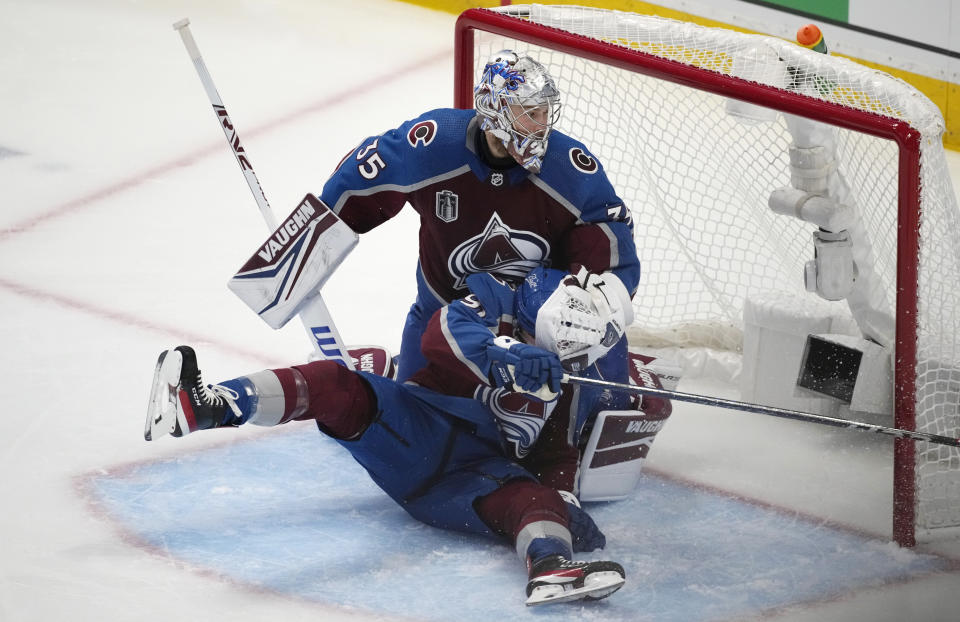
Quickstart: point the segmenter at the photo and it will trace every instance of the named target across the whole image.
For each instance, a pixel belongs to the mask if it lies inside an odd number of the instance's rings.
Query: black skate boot
[[[143,438],[149,441],[167,434],[178,437],[200,430],[229,425],[228,409],[237,417],[243,416],[235,402],[239,397],[234,391],[219,385],[205,385],[198,367],[194,350],[188,346],[179,346],[161,353],[156,366]]]
[[[527,597],[526,606],[532,606],[549,603],[581,600],[597,600],[607,597],[624,585],[625,575],[622,565],[608,561],[569,561],[561,555],[551,555],[529,565],[529,581],[526,588]]]

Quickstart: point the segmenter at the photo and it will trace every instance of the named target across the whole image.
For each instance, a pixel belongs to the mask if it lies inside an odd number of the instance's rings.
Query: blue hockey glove
[[[512,386],[513,390],[527,393],[543,401],[548,402],[555,400],[560,392],[563,369],[557,355],[532,345],[527,345],[506,336],[499,336],[494,341],[494,345],[487,347],[487,354],[492,363],[491,374],[494,384],[499,387]]]
[[[580,507],[579,500],[571,493],[567,491],[558,491],[566,503],[569,520],[569,528],[573,541],[573,552],[588,552],[605,548],[606,538],[589,514]]]

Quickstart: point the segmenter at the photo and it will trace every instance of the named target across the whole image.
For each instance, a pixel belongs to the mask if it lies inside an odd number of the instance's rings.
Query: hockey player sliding
[[[638,285],[640,269],[633,239],[630,213],[612,187],[599,161],[579,142],[554,129],[560,111],[560,94],[546,68],[529,56],[505,50],[490,58],[475,89],[475,110],[434,109],[383,134],[367,138],[341,162],[319,196],[355,232],[364,233],[390,219],[408,202],[420,216],[418,293],[406,320],[398,362],[399,380],[404,381],[426,364],[419,345],[428,321],[439,307],[464,295],[468,275],[486,272],[517,283],[534,267],[545,266],[576,273],[585,266],[583,279],[606,280],[611,294],[621,297],[620,307],[632,314],[630,300]],[[606,366],[605,379],[626,382],[626,340],[601,364]],[[611,339],[621,339],[625,326],[619,326]]]
[[[250,374],[214,385],[204,384],[193,349],[184,345],[162,353],[157,365],[145,430],[147,441],[166,434],[181,436],[199,430],[248,424],[274,426],[294,420],[315,420],[320,429],[346,448],[385,492],[416,519],[432,526],[509,538],[528,567],[527,605],[606,597],[623,586],[624,568],[611,561],[573,561],[572,552],[604,548],[605,537],[572,495],[544,483],[567,480],[578,464],[576,450],[566,442],[569,418],[550,417],[562,386],[563,360],[592,365],[610,350],[604,343],[603,291],[582,289],[579,280],[560,271],[535,268],[517,289],[486,273],[465,277],[469,295],[441,308],[428,323],[422,342],[426,365],[404,385],[386,377],[349,369],[329,360]]]

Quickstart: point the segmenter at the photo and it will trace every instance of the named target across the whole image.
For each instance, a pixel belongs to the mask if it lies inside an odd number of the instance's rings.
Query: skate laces
[[[197,393],[207,406],[216,407],[228,406],[236,416],[242,417],[242,413],[236,403],[239,398],[239,393],[232,389],[221,385],[207,385],[203,382],[202,378],[198,373],[196,381]]]

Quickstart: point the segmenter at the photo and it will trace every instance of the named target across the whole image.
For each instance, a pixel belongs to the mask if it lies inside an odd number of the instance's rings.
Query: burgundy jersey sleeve
[[[603,223],[586,223],[575,227],[568,233],[565,244],[567,265],[572,273],[582,266],[592,273],[611,271],[622,281],[630,294],[635,293],[639,281],[640,267],[632,237],[632,228],[621,222],[605,222]]]
[[[357,233],[365,233],[400,213],[406,202],[406,196],[399,192],[382,192],[374,195],[352,197],[344,206],[339,215],[346,224]]]
[[[427,361],[427,366],[412,376],[411,381],[417,384],[445,394],[463,397],[473,397],[477,386],[486,382],[486,376],[461,350],[456,339],[448,338],[450,334],[448,320],[450,304],[437,311],[430,320],[421,342],[421,350]],[[478,345],[485,338],[492,342],[493,334],[482,323],[476,322],[473,343]],[[461,326],[458,328],[474,333],[473,327]]]

